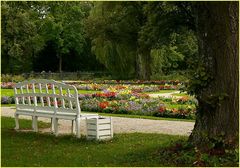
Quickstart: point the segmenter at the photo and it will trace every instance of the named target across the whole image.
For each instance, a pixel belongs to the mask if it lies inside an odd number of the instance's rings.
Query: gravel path
[[[194,122],[175,121],[157,120],[144,119],[128,118],[116,117],[112,117],[113,121],[113,125],[114,133],[130,133],[134,132],[151,133],[159,133],[177,135],[190,135],[191,131],[192,130],[194,126]],[[62,134],[67,134],[71,132],[71,121],[65,120],[59,120],[59,133]],[[1,116],[5,116],[14,117],[15,108],[11,107],[1,107]],[[81,134],[85,134],[86,132],[85,120],[81,120]],[[50,122],[50,119],[43,118],[39,118],[40,121],[49,122]],[[41,129],[40,131],[44,132],[48,132],[51,130],[47,128],[48,129]],[[32,119],[30,117],[26,116],[21,116],[20,114],[20,118]],[[20,129],[21,127],[21,122],[20,124]]]

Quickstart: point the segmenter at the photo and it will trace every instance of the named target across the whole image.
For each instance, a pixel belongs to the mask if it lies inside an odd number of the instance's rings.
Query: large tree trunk
[[[218,138],[223,138],[223,143],[234,145],[238,145],[239,121],[239,49],[239,43],[238,38],[239,32],[238,28],[239,22],[238,6],[238,2],[202,2],[198,7],[198,19],[197,17],[199,40],[199,53],[204,66],[205,70],[210,77],[206,87],[200,87],[196,96],[199,102],[199,106],[197,110],[197,116],[194,128],[189,140],[199,147],[203,147],[212,140]]]
[[[137,64],[136,68],[137,72],[136,73],[138,78],[144,80],[149,80],[151,75],[151,60],[150,51],[148,50],[144,50],[146,51],[139,52],[138,56],[137,57]]]

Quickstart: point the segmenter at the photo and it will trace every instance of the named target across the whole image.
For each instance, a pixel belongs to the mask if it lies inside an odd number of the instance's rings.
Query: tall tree
[[[52,2],[47,4],[49,8],[45,18],[44,19],[46,24],[45,25],[45,31],[44,29],[45,36],[47,41],[51,41],[54,42],[57,56],[59,59],[59,72],[62,72],[62,57],[65,55],[69,54],[71,50],[73,50],[79,54],[83,51],[83,46],[85,42],[83,26],[83,23],[84,13],[82,9],[80,4],[75,2]]]
[[[197,115],[195,127],[189,139],[196,145],[200,147],[206,147],[211,142],[218,142],[218,145],[234,145],[238,144],[239,128],[239,27],[239,15],[238,11],[239,7],[239,2],[202,2],[197,6],[198,16],[197,20],[199,43],[199,54],[202,61],[199,65],[198,70],[191,83],[190,90],[195,93],[200,105],[197,110]]]
[[[134,76],[135,72],[135,61],[137,46],[137,33],[139,28],[138,13],[139,13],[135,2],[96,2],[94,7],[87,21],[86,28],[89,36],[92,40],[92,52],[96,55],[100,62],[104,64],[114,76],[124,79]]]
[[[2,17],[1,27],[2,27],[1,31],[2,37],[1,36],[2,44],[2,72],[5,73],[7,72],[14,73],[24,72],[31,71],[32,67],[32,61],[39,50],[41,50],[44,44],[43,38],[39,34],[39,27],[36,25],[40,18],[36,14],[32,9],[32,3],[24,2],[2,2],[1,10],[2,12],[1,19]]]

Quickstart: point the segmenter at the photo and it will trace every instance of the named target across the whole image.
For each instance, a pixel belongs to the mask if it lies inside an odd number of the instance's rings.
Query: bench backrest
[[[20,109],[29,109],[34,111],[32,112],[45,111],[50,111],[56,113],[66,112],[78,114],[79,115],[81,111],[79,102],[78,97],[78,92],[75,86],[69,85],[59,82],[53,80],[39,79],[37,80],[33,80],[21,82],[16,84],[14,88],[15,100],[17,110]]]

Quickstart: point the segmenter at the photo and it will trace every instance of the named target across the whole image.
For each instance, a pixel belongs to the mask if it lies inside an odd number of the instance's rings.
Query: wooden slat
[[[98,130],[106,130],[106,129],[110,130],[111,129],[111,125],[109,124],[105,124],[103,125],[98,125]],[[97,126],[96,125],[88,124],[87,127],[88,130],[95,129],[96,131]]]
[[[49,96],[50,95],[46,96],[48,105],[50,108],[51,105]],[[48,84],[45,84],[46,91],[47,95],[49,93],[48,90]]]
[[[58,108],[57,100],[55,95],[56,95],[55,89],[55,85],[53,84],[52,83],[52,87],[54,98],[53,96],[54,108],[54,113],[56,113],[56,109]]]
[[[97,135],[98,134],[98,136],[108,135],[111,136],[111,131],[109,130],[98,131],[98,133],[97,132],[97,131],[88,130],[87,133],[89,135]]]
[[[22,101],[22,104],[25,104],[25,97],[23,97],[25,96],[21,97]],[[23,91],[23,86],[20,87],[21,93],[21,94],[25,93]]]
[[[65,101],[63,97],[63,91],[61,86],[59,89],[60,90],[60,94],[62,98],[61,99],[62,107],[65,108]]]
[[[72,102],[73,101],[69,100],[69,105],[71,109],[73,109]],[[67,94],[70,98],[71,96],[70,89],[67,89]]]
[[[34,106],[33,105],[29,105],[25,104],[26,105],[22,104],[17,104],[16,107],[18,109],[23,109],[30,110],[34,110]]]
[[[44,106],[43,96],[40,96],[41,105]],[[39,85],[39,90],[42,95],[42,88],[41,83],[37,84]]]
[[[31,100],[29,95],[28,98],[28,104],[31,105]],[[29,85],[26,85],[26,88],[28,94],[29,92]]]
[[[15,98],[15,104],[18,105],[19,104],[19,100],[17,96],[15,96],[14,96]],[[17,94],[17,88],[14,88],[14,91],[15,95]]]
[[[98,119],[98,124],[105,124],[110,123],[110,119],[109,118],[105,118],[103,119]]]

